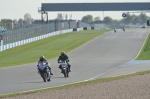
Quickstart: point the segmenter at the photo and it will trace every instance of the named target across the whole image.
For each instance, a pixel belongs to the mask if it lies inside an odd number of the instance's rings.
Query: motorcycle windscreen
[[[47,70],[47,67],[45,66],[40,66],[38,67],[39,71],[42,71],[43,72]]]
[[[68,64],[64,63],[61,63],[62,68],[65,69],[68,67]]]

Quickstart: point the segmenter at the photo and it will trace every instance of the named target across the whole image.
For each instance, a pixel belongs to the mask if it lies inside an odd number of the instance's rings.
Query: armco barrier
[[[0,47],[0,51],[4,51],[4,50],[8,49],[19,46],[25,44],[35,41],[46,38],[51,36],[58,35],[58,34],[71,32],[74,30],[72,29],[69,29],[65,30],[57,31],[49,33],[39,36],[27,39],[19,41],[12,43],[1,46]],[[81,30],[83,29],[78,29]]]

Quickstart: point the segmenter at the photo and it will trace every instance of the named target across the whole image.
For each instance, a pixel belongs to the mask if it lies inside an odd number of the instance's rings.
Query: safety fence
[[[26,44],[32,42],[46,38],[48,38],[48,37],[60,34],[71,32],[74,30],[72,29],[68,29],[64,30],[56,31],[48,33],[38,36],[29,38],[22,40],[18,40],[18,41],[3,45],[2,42],[3,44],[3,40],[1,40],[0,52],[1,51],[2,51],[12,48]],[[79,31],[83,30],[83,28],[77,28],[77,31]]]
[[[61,31],[63,30],[77,28],[89,26],[90,25],[82,22],[77,22],[74,20],[66,20],[60,21],[56,20],[58,21],[52,21],[46,24],[37,24],[27,25],[21,26],[18,28],[16,28],[12,30],[7,31],[3,31],[1,32],[0,30],[0,37],[1,35],[3,39],[3,43],[4,45],[7,44],[14,42],[20,41],[23,40],[30,38],[36,37],[42,35],[53,32],[57,31]]]

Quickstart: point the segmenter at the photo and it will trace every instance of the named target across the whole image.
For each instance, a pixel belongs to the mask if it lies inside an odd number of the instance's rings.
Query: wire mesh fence
[[[52,32],[57,31],[68,29],[77,28],[90,26],[91,25],[81,22],[77,22],[74,20],[66,20],[62,21],[52,21],[46,24],[33,24],[29,26],[23,26],[16,29],[13,29],[8,31],[4,31],[0,32],[0,35],[4,36],[3,37],[3,43],[4,45],[7,44],[15,42],[26,39],[34,37],[48,33]]]

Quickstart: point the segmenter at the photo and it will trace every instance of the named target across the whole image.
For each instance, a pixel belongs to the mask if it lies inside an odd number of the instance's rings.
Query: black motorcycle
[[[116,34],[117,31],[115,27],[114,31]]]
[[[60,61],[60,65],[62,69],[62,73],[63,73],[65,78],[68,77],[69,77],[69,69],[68,65],[66,61],[62,61],[61,63]]]
[[[125,32],[125,28],[123,28],[124,33]]]
[[[39,72],[45,83],[46,81],[50,81],[50,77],[48,78],[48,72],[50,72],[49,69],[47,69],[47,64],[43,62],[43,63],[37,65],[38,67]],[[48,78],[48,79],[47,79]]]

